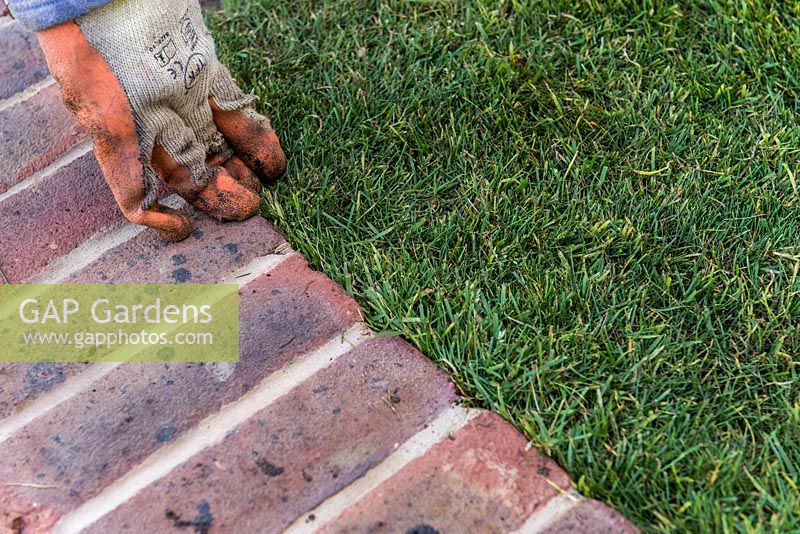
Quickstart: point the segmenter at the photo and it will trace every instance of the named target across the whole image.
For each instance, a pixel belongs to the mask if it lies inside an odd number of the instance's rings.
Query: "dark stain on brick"
[[[161,443],[165,443],[170,441],[174,438],[177,433],[177,429],[173,426],[168,426],[166,427],[162,427],[157,430],[155,434],[155,438],[157,442]]]
[[[537,473],[543,476],[549,476],[549,475],[551,471],[547,466],[542,465],[537,469]]]
[[[179,266],[185,264],[187,260],[186,257],[182,254],[176,254],[171,257],[174,264],[174,265]]]
[[[210,506],[207,501],[202,501],[198,506],[198,515],[190,521],[181,519],[180,515],[170,509],[165,510],[165,515],[167,519],[172,521],[175,528],[182,529],[192,527],[194,531],[199,534],[208,534],[214,519],[210,511]]]
[[[439,534],[439,531],[433,527],[427,524],[420,524],[406,530],[405,534]]]
[[[389,399],[392,404],[397,404],[401,402],[401,399],[398,393],[398,389],[396,387],[392,392]]]
[[[25,391],[27,395],[32,396],[48,391],[56,385],[61,383],[65,380],[65,376],[64,372],[65,366],[64,364],[49,362],[41,362],[33,365],[27,372],[25,378]]]
[[[232,253],[237,253],[238,251],[238,245],[235,243],[228,243],[226,246],[227,250]]]
[[[181,268],[176,270],[172,272],[172,277],[176,282],[181,283],[189,282],[192,278],[192,272],[185,268]]]
[[[283,468],[275,465],[263,458],[259,458],[256,462],[256,464],[262,472],[266,475],[271,477],[275,477],[279,476],[284,472]]]

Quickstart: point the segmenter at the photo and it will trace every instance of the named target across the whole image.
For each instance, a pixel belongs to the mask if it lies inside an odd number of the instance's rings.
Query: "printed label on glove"
[[[157,43],[150,47],[150,51],[161,67],[167,66],[172,58],[174,58],[177,52],[176,46],[169,33],[166,33],[159,39]]]
[[[155,44],[150,47],[150,51],[160,67],[165,68],[173,80],[182,80],[184,88],[187,94],[196,84],[201,74],[209,64],[208,58],[201,52],[194,52],[199,42],[199,37],[187,11],[180,21],[180,33],[186,49],[185,54],[190,54],[185,60],[174,59],[178,53],[175,41],[169,32],[162,35]]]

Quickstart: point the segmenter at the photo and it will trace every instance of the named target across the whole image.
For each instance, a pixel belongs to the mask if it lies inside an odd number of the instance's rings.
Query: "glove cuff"
[[[114,0],[73,0],[69,1],[59,0],[5,0],[12,14],[17,19],[28,29],[34,31],[44,30],[75,19],[84,15],[97,8],[109,3]]]

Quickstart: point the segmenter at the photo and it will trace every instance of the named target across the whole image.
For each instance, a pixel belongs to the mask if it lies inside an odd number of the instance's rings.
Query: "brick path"
[[[181,244],[167,244],[122,219],[104,183],[86,135],[63,108],[34,39],[8,18],[0,19],[0,267],[12,282],[112,283],[234,282],[242,286],[242,352],[239,364],[0,364],[0,532],[207,532],[240,533],[261,531],[386,532],[629,532],[635,530],[620,515],[597,502],[579,496],[566,474],[551,460],[529,446],[523,436],[493,413],[461,408],[451,381],[423,355],[401,339],[376,336],[361,323],[359,307],[339,286],[309,267],[265,219],[222,225],[194,212],[196,232]]]

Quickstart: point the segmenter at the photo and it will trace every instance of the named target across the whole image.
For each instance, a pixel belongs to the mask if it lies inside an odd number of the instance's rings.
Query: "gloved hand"
[[[158,174],[169,189],[218,220],[242,220],[259,212],[258,183],[275,180],[285,172],[285,157],[269,120],[253,111],[254,96],[244,94],[216,56],[214,42],[203,21],[198,0],[116,0],[75,20],[36,33],[54,78],[61,84],[63,101],[92,134],[96,157],[124,215],[132,222],[154,228],[162,238],[173,241],[185,239],[192,231],[190,218],[158,204]]]

